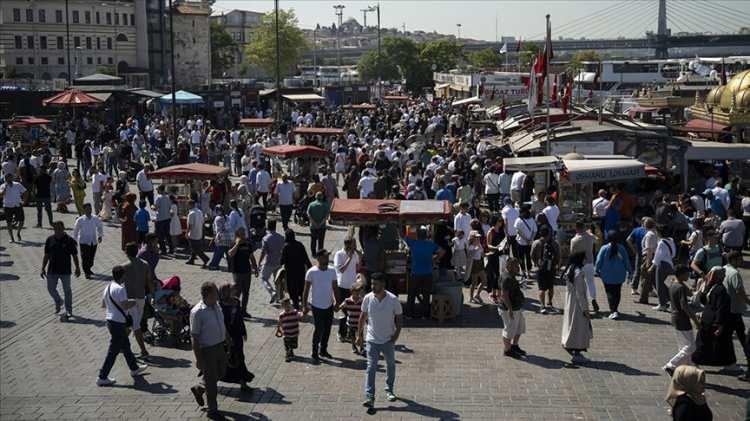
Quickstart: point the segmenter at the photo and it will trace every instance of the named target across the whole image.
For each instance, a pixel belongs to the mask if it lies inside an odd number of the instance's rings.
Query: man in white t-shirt
[[[333,263],[337,278],[337,287],[340,299],[344,300],[351,295],[351,290],[356,281],[358,268],[363,259],[360,251],[356,249],[356,244],[354,238],[348,237],[344,239],[344,247],[335,253]],[[342,318],[339,318],[338,339],[341,343],[346,336],[346,315]]]
[[[516,171],[518,172],[513,173],[511,180],[511,197],[514,202],[522,202],[522,196],[523,186],[526,178],[526,174],[521,171]]]
[[[282,222],[283,229],[287,230],[292,213],[294,204],[293,197],[295,189],[294,183],[289,180],[288,175],[284,173],[280,182],[277,183],[275,191],[278,199],[278,203]]]
[[[205,220],[204,214],[200,208],[198,202],[191,200],[190,203],[191,209],[188,214],[187,221],[187,226],[186,237],[189,243],[190,249],[190,256],[186,263],[192,265],[196,257],[199,257],[203,262],[203,267],[206,267],[209,259],[203,250],[203,227]]]
[[[317,265],[308,270],[305,277],[305,284],[303,292],[303,313],[307,314],[312,309],[314,324],[314,328],[312,340],[312,358],[315,363],[319,362],[321,356],[325,358],[333,358],[328,352],[328,342],[332,325],[334,312],[339,306],[341,302],[337,286],[337,278],[335,270],[328,267],[329,259],[329,251],[320,248],[316,253]]]
[[[598,197],[592,201],[592,205],[593,217],[599,219],[604,218],[607,208],[609,204],[609,201],[606,197],[607,191],[601,188],[598,192]]]
[[[368,198],[371,193],[373,192],[375,183],[378,179],[372,175],[372,170],[365,172],[365,176],[360,179],[358,184],[360,191],[360,198],[364,199]]]
[[[402,307],[398,298],[390,292],[385,290],[385,281],[382,274],[378,273],[372,276],[372,291],[363,298],[358,326],[356,342],[360,348],[366,340],[367,344],[367,354],[368,364],[364,406],[370,408],[374,407],[375,387],[375,380],[380,354],[384,356],[386,364],[386,385],[385,389],[387,401],[393,402],[397,399],[394,390],[396,368],[394,351],[396,342],[399,337],[402,325]]]
[[[101,165],[97,165],[94,170],[94,173],[92,177],[92,191],[94,210],[94,215],[99,215],[102,209],[102,203],[103,187],[107,180],[107,177],[102,168]]]
[[[551,196],[547,196],[545,202],[546,200],[547,206],[541,211],[545,216],[550,227],[552,231],[552,238],[555,238],[556,234],[559,230],[558,225],[558,220],[560,212],[559,208],[556,204],[554,198]]]
[[[150,206],[154,206],[153,182],[149,179],[148,174],[155,169],[153,167],[151,164],[147,164],[142,170],[137,173],[136,178],[136,182],[139,192],[139,200],[142,201],[148,200]]]
[[[142,375],[148,365],[139,365],[130,347],[128,328],[126,324],[125,312],[136,305],[136,299],[128,299],[127,292],[123,285],[125,269],[119,265],[112,268],[113,279],[103,291],[102,302],[105,309],[105,318],[111,338],[106,356],[96,382],[97,386],[110,386],[115,384],[115,380],[108,377],[118,355],[122,353],[130,370],[130,374],[134,377]]]
[[[519,212],[514,206],[512,201],[508,196],[504,200],[504,206],[501,212],[501,215],[504,221],[505,230],[505,234],[514,257],[518,257],[516,235],[517,237],[517,231],[515,227],[515,223],[519,216]]]
[[[11,241],[9,242],[15,242],[12,230],[14,223],[17,225],[17,235],[19,240],[21,240],[21,232],[24,222],[24,214],[22,205],[23,199],[23,195],[27,190],[21,183],[15,182],[13,174],[5,174],[5,183],[0,185],[0,195],[3,195],[3,205],[7,228]]]
[[[496,211],[499,207],[500,192],[499,187],[499,173],[497,168],[493,167],[483,178],[484,186],[484,192],[486,200],[491,211]]]
[[[468,238],[468,236],[471,230],[471,222],[472,218],[468,211],[469,206],[468,203],[461,203],[459,211],[454,218],[454,232],[462,231],[464,235],[464,238]]]

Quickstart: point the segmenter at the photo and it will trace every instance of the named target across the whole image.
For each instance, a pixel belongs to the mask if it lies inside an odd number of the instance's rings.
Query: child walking
[[[346,316],[347,334],[346,339],[352,343],[352,353],[360,355],[364,354],[364,347],[361,349],[357,347],[355,339],[361,312],[363,285],[364,285],[361,280],[356,282],[351,290],[351,295],[344,301],[342,309]]]
[[[468,245],[463,230],[457,230],[456,235],[452,240],[452,259],[453,259],[452,263],[456,272],[457,280],[464,282],[468,281],[466,274],[467,264],[467,251]]]
[[[487,280],[484,262],[484,249],[480,242],[481,235],[476,231],[472,231],[469,237],[469,242],[468,253],[471,260],[470,279],[471,279],[470,296],[470,301],[477,304],[483,304],[480,295],[483,288],[485,287]],[[476,289],[476,296],[474,293]]]
[[[301,313],[297,310],[293,308],[291,300],[288,298],[284,298],[281,302],[283,311],[280,313],[278,323],[276,335],[283,338],[286,351],[285,361],[290,362],[294,357],[294,351],[298,346],[299,324],[301,317]]]

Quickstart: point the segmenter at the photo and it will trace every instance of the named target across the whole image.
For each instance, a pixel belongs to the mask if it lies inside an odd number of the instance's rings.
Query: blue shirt
[[[629,256],[624,246],[620,244],[618,246],[618,254],[610,259],[609,255],[612,244],[605,244],[600,250],[597,256],[595,266],[596,273],[598,273],[600,277],[605,284],[622,284],[625,280],[627,274],[632,272]]]
[[[432,258],[435,253],[439,248],[437,244],[432,241],[426,240],[415,240],[406,238],[405,241],[411,252],[411,273],[415,275],[423,275],[432,274],[432,269],[433,265]]]
[[[642,253],[642,240],[646,233],[647,233],[647,229],[644,227],[637,227],[631,232],[630,237],[634,240],[636,250],[639,255]]]
[[[435,200],[446,200],[450,202],[451,203],[455,203],[456,199],[455,200],[455,196],[451,190],[446,187],[439,190],[437,192],[435,196]]]
[[[135,214],[136,230],[140,232],[148,232],[149,230],[150,212],[145,208],[140,208]]]

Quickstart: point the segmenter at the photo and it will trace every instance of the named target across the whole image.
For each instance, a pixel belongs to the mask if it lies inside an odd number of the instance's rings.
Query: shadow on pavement
[[[229,411],[219,410],[220,414],[222,415],[224,420],[261,421],[266,421],[271,419],[264,415],[257,412],[253,412],[247,415]]]
[[[148,365],[150,366],[162,368],[188,368],[192,366],[192,362],[189,360],[181,358],[171,358],[150,354],[147,360]]]
[[[566,363],[564,361],[556,359],[551,359],[538,355],[534,355],[530,354],[522,361],[524,361],[530,364],[549,369],[561,369],[566,367]]]
[[[15,263],[11,260],[6,260],[8,261],[1,261],[0,263],[0,267],[8,267],[13,265]]]
[[[747,388],[743,389],[736,389],[725,386],[714,384],[706,383],[705,388],[708,389],[713,390],[717,392],[734,396],[745,398],[750,398],[750,389]]]
[[[654,325],[670,325],[670,322],[663,320],[647,316],[643,313],[637,310],[634,315],[620,313],[620,319],[636,323],[640,323]]]
[[[382,408],[375,408],[367,413],[372,415],[378,411],[402,412],[406,412],[430,418],[434,418],[442,420],[459,420],[460,416],[456,413],[421,404],[409,399],[399,398],[398,401],[405,403],[407,406],[390,406]]]
[[[4,274],[0,274],[0,281],[16,281],[20,279],[20,277],[16,275],[3,273]]]
[[[102,327],[106,325],[106,322],[102,320],[97,320],[79,316],[75,316],[68,319],[66,323],[72,324],[93,325],[97,327]]]
[[[585,367],[589,367],[598,370],[616,372],[621,373],[628,376],[659,376],[660,374],[652,372],[646,372],[639,370],[618,362],[608,361],[592,361],[585,364]]]
[[[241,394],[238,401],[248,403],[262,403],[288,405],[293,403],[287,400],[286,400],[284,395],[272,388],[267,388],[263,389],[259,388],[255,388],[252,394]],[[266,419],[264,418],[248,418],[251,419]]]
[[[133,378],[134,380],[133,385],[126,385],[116,384],[111,387],[116,388],[128,388],[146,392],[152,394],[174,394],[178,392],[171,384],[160,382],[149,383],[146,378],[146,376],[138,376]]]
[[[16,323],[12,321],[8,321],[0,320],[0,328],[8,328],[13,327],[17,324]]]

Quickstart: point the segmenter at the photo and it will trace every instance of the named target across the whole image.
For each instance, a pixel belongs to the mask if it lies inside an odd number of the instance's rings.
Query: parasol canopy
[[[175,93],[175,104],[180,105],[202,104],[205,102],[201,96],[182,90],[180,90]],[[160,97],[159,99],[162,104],[171,104],[172,100],[172,93],[168,93]]]
[[[254,127],[267,127],[271,126],[275,124],[275,120],[272,118],[242,118],[239,123],[241,126]]]
[[[192,163],[190,164],[186,164],[170,166],[158,169],[149,173],[148,177],[152,179],[177,178],[192,178],[209,179],[227,175],[229,174],[229,169],[224,167],[198,163]]]
[[[82,107],[93,106],[101,104],[101,100],[91,95],[76,89],[70,89],[43,100],[42,102],[44,106],[63,107]]]
[[[17,118],[11,121],[8,128],[16,128],[46,125],[51,123],[51,121],[47,119],[30,116],[25,117]]]
[[[263,153],[267,155],[278,156],[285,158],[292,158],[304,156],[317,156],[324,157],[329,154],[326,150],[310,145],[280,145],[269,147],[263,149]]]

